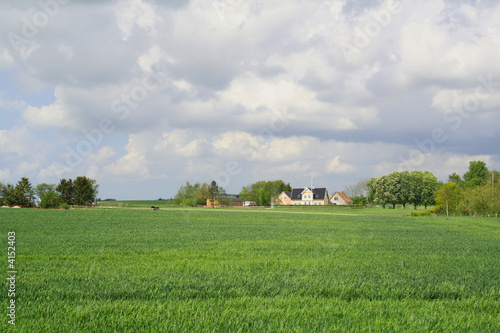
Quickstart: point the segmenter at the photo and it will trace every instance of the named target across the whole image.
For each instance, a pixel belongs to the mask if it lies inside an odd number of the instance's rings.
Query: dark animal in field
[[[150,207],[154,210],[160,210],[160,208],[158,207],[152,206]]]

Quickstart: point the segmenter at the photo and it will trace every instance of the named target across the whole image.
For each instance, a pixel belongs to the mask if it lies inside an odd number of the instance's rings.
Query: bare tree
[[[369,188],[368,188],[367,184],[370,179],[368,178],[364,178],[357,183],[353,185],[347,185],[344,190],[344,193],[348,195],[348,196],[352,198],[356,197],[365,196],[367,193]]]

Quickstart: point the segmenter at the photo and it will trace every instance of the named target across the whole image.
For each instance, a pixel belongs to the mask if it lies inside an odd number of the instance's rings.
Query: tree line
[[[216,182],[212,181],[210,184],[206,183],[199,183],[192,184],[188,182],[180,187],[174,199],[174,203],[177,205],[190,206],[198,206],[205,205],[208,199],[213,205],[216,200],[219,204],[223,205],[227,204],[228,197],[224,188],[218,186]],[[271,203],[271,198],[274,198],[284,191],[291,191],[292,189],[289,183],[287,184],[281,180],[277,180],[275,181],[260,181],[243,187],[237,197],[243,200],[255,202],[256,206],[267,206]]]
[[[178,191],[174,198],[174,202],[176,205],[187,206],[198,206],[205,205],[208,199],[214,206],[215,200],[221,204],[225,204],[226,194],[225,189],[219,186],[214,180],[210,184],[206,183],[198,183],[192,184],[188,181],[186,184],[181,186]]]
[[[275,181],[259,181],[253,184],[243,187],[239,194],[240,198],[246,201],[250,201],[254,202],[258,206],[266,206],[270,205],[271,200],[275,198],[284,191],[293,191],[290,183],[286,184],[283,180],[277,180]]]
[[[405,208],[411,204],[415,210],[418,206],[430,207],[434,205],[433,212],[437,214],[452,215],[477,215],[500,214],[500,172],[488,169],[484,161],[470,161],[469,169],[462,177],[454,173],[449,176],[447,183],[440,182],[431,171],[395,171],[377,178],[363,179],[354,185],[347,186],[344,191],[356,204],[363,205],[370,203],[384,207],[401,205]],[[211,184],[203,183],[192,184],[188,182],[180,188],[174,200],[177,205],[197,206],[206,204],[207,199],[213,202],[217,201],[225,205],[226,192],[213,181]],[[257,206],[266,206],[283,191],[291,191],[293,187],[281,180],[275,181],[260,181],[243,187],[238,195],[242,200],[255,202]]]
[[[450,216],[458,216],[463,215],[467,216],[492,215],[500,214],[500,173],[495,170],[489,170],[484,161],[471,161],[469,164],[469,170],[461,177],[455,173],[449,175],[447,183],[441,185],[436,194],[436,205],[433,210],[435,213]]]
[[[51,184],[43,183],[33,187],[30,181],[27,177],[22,177],[16,185],[0,183],[0,205],[11,205],[28,206],[33,207],[37,205],[35,199],[38,199],[39,206],[43,208],[54,208],[63,205],[86,205],[90,204],[96,200],[99,185],[92,179],[81,176],[74,180],[70,179],[61,179],[58,184]]]
[[[367,200],[377,205],[385,207],[389,204],[394,208],[398,204],[406,208],[406,204],[412,204],[416,210],[419,205],[429,206],[435,204],[435,193],[440,184],[434,174],[428,171],[402,171],[400,172],[396,171],[378,178],[371,178],[366,184],[368,188]]]

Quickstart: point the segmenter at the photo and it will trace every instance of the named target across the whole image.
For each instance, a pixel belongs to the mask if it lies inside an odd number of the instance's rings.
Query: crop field
[[[405,331],[428,332],[498,332],[500,328],[500,219],[428,217],[414,218],[398,214],[348,215],[300,211],[296,212],[208,209],[170,209],[156,211],[141,209],[90,209],[58,210],[0,209],[0,247],[4,253],[2,267],[7,267],[8,232],[16,231],[16,327],[7,324],[8,284],[3,273],[0,297],[2,307],[0,331],[39,332],[297,332],[398,332]]]

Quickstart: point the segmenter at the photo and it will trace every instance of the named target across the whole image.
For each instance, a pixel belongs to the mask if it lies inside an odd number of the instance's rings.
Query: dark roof
[[[226,194],[225,199],[225,200],[235,202],[242,202],[245,200],[243,200],[236,195]]]
[[[324,199],[328,190],[325,188],[313,188],[312,191],[314,195],[314,199],[318,200],[320,199]],[[304,188],[294,188],[292,191],[291,197],[289,197],[293,200],[302,200],[301,193],[306,189]]]
[[[290,191],[284,191],[284,192],[287,196],[291,198],[292,192]]]

